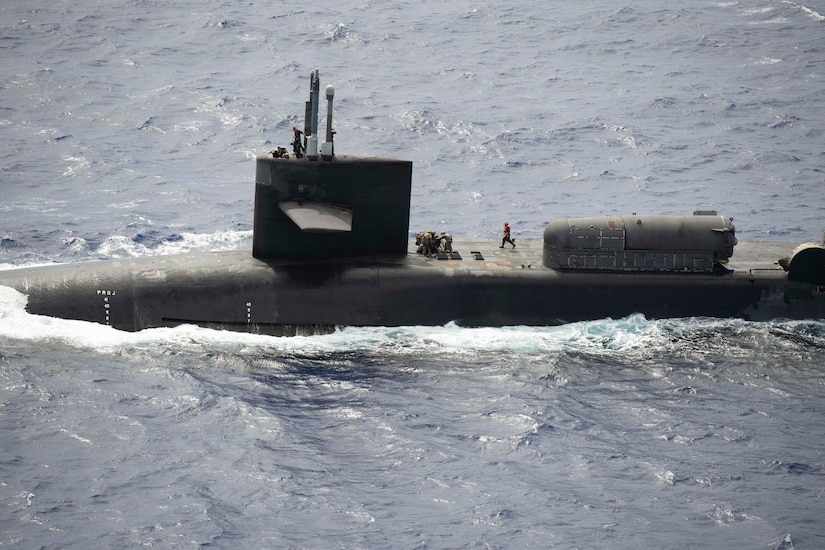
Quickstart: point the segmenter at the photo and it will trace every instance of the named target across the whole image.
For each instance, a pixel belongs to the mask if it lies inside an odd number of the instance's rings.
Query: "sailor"
[[[423,254],[428,255],[432,253],[432,234],[429,232],[423,232],[422,237],[422,246]]]
[[[435,235],[435,231],[425,231],[422,239],[422,243],[424,246],[424,254],[435,254],[436,250],[436,245],[433,238]]]
[[[442,240],[443,246],[443,250],[448,253],[452,252],[452,236],[445,232],[441,232],[440,237],[441,242]]]
[[[302,158],[304,153],[305,149],[302,142],[302,137],[303,133],[295,126],[292,127],[293,133],[293,140],[291,143],[296,158]]]
[[[510,243],[514,249],[516,246],[514,240],[515,239],[511,239],[511,230],[508,222],[505,221],[503,231],[504,232],[502,242],[500,248],[504,248],[504,243]]]
[[[440,243],[440,238],[435,230],[429,231],[430,239],[430,254],[437,254]]]

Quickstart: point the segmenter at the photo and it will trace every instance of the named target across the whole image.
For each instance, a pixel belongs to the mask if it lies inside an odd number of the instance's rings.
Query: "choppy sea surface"
[[[651,320],[638,316],[551,327],[461,328],[457,327],[343,328],[332,334],[277,338],[189,327],[124,333],[100,325],[28,315],[21,294],[0,287],[0,546],[12,548],[194,548],[821,548],[825,546],[825,321]],[[0,4],[0,268],[95,259],[251,247],[254,156],[290,142],[292,124],[301,124],[310,70],[320,69],[322,85],[335,84],[336,151],[414,160],[412,232],[430,228],[465,237],[494,237],[506,219],[517,237],[536,238],[552,218],[595,214],[682,213],[711,208],[734,218],[740,240],[821,241],[824,228],[825,3],[759,0],[722,2],[468,2],[338,1],[335,6],[254,2],[32,1]]]

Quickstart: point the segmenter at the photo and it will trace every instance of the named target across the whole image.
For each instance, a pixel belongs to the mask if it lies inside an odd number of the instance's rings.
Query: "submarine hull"
[[[185,323],[288,335],[298,327],[441,325],[451,322],[466,326],[549,325],[641,313],[650,318],[707,316],[752,319],[825,319],[825,247],[813,244],[800,247],[768,243],[737,246],[733,221],[712,211],[697,211],[690,216],[606,216],[552,221],[545,229],[542,241],[519,240],[518,250],[489,241],[455,241],[446,233],[420,232],[415,244],[408,242],[413,163],[389,158],[334,155],[332,118],[333,86],[326,87],[328,107],[326,139],[318,153],[319,76],[317,69],[310,76],[310,97],[305,106],[305,132],[293,129],[293,157],[282,147],[256,157],[253,242],[251,253],[244,251],[184,254],[0,271],[0,283],[27,295],[27,310],[34,314],[96,322],[131,331]]]
[[[27,310],[34,314],[96,322],[127,330],[186,324],[289,335],[299,327],[437,325],[453,322],[463,326],[550,325],[604,318],[620,318],[637,312],[651,318],[708,316],[763,320],[780,318],[825,319],[825,293],[820,285],[788,281],[783,270],[773,262],[748,262],[748,249],[754,258],[780,254],[777,243],[747,244],[742,254],[745,260],[738,268],[716,273],[614,273],[567,271],[541,266],[541,242],[519,241],[519,250],[499,250],[494,242],[464,242],[466,252],[442,259],[410,253],[404,256],[380,256],[331,261],[258,260],[245,251],[195,253],[0,271],[0,285],[9,286],[28,296]]]

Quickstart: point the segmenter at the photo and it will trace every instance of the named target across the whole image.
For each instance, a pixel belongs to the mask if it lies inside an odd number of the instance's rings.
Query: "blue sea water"
[[[326,335],[275,338],[182,327],[123,334],[108,327],[28,315],[21,295],[0,287],[0,546],[20,548],[132,547],[301,548],[820,548],[824,546],[825,326],[824,321],[758,323],[704,319],[648,320],[638,316],[545,328],[473,329],[454,327],[348,328]],[[612,213],[685,213],[707,208],[735,218],[740,240],[820,241],[825,230],[823,104],[825,97],[825,3],[817,1],[645,2],[337,2],[334,6],[227,1],[31,2],[0,5],[0,262],[4,267],[251,246],[254,156],[290,142],[292,124],[302,120],[310,70],[320,68],[322,85],[335,84],[336,151],[414,160],[412,230],[447,230],[459,237],[495,237],[505,218],[520,238],[539,237],[546,222],[558,217]]]

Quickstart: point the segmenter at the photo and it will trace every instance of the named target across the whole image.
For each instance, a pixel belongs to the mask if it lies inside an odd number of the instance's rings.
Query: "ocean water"
[[[99,325],[28,315],[23,295],[0,287],[0,546],[19,548],[133,547],[188,548],[822,548],[825,544],[825,423],[825,321],[757,323],[703,319],[647,320],[640,316],[551,327],[461,328],[457,327],[343,328],[332,334],[277,338],[183,327],[124,333]],[[644,2],[378,2],[342,0],[331,6],[247,2],[33,1],[0,5],[0,267],[182,252],[251,247],[254,156],[290,142],[292,124],[301,123],[310,70],[320,69],[322,86],[335,84],[336,151],[414,160],[412,231],[443,229],[459,237],[495,237],[505,219],[519,238],[539,238],[545,224],[558,216],[679,213],[711,208],[734,218],[740,239],[819,243],[825,230],[823,106],[825,98],[825,5],[822,1]]]

